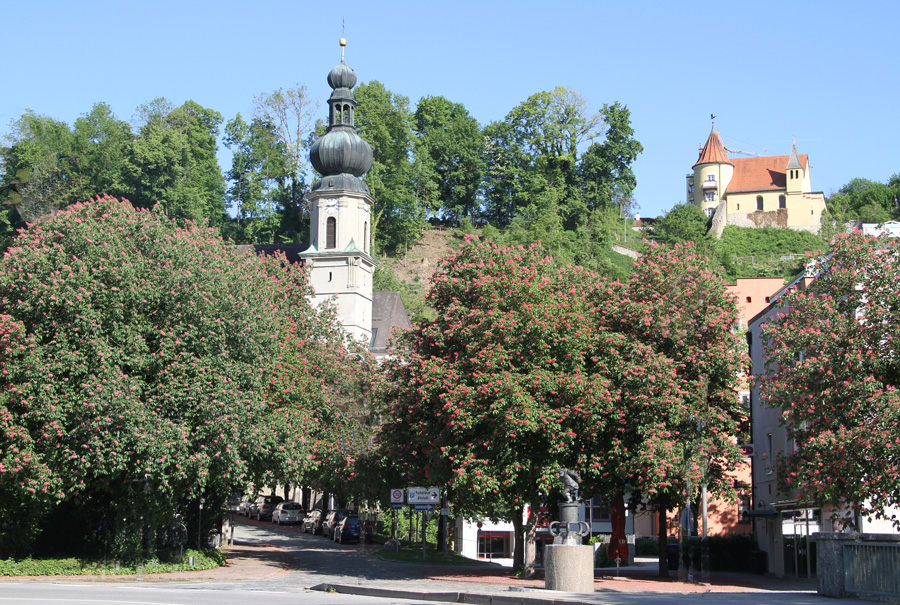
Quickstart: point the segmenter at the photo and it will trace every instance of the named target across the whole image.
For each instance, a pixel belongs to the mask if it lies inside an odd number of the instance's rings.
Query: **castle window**
[[[336,217],[328,217],[326,225],[326,248],[336,248]]]
[[[716,200],[716,193],[713,189],[713,191],[709,191],[705,192],[705,198],[707,202],[715,202]]]
[[[708,174],[706,180],[712,182],[714,182],[716,179],[714,174]]]
[[[708,208],[705,210],[707,217],[712,217],[715,211],[715,209],[713,208]]]
[[[786,207],[786,198],[784,195],[780,195],[779,198],[779,208],[781,209],[785,209]]]
[[[757,196],[756,200],[757,204],[757,210],[763,210],[763,197],[761,196]]]

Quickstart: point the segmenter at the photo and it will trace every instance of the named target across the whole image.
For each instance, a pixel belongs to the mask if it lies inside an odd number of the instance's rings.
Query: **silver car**
[[[295,502],[281,502],[274,508],[272,515],[272,522],[279,525],[284,524],[297,524],[302,521],[304,512],[300,504]]]

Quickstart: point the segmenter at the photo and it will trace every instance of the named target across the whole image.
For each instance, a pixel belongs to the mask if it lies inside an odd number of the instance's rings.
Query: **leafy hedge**
[[[826,249],[828,244],[818,236],[809,232],[770,227],[754,228],[731,226],[725,226],[722,237],[717,244],[717,252],[723,257],[742,257],[776,255],[801,254],[810,251]]]
[[[226,561],[226,553],[220,550],[200,552],[193,550],[188,550],[184,552],[183,563],[164,563],[157,561],[150,561],[139,566],[133,564],[128,565],[74,558],[22,559],[0,559],[0,576],[12,577],[19,576],[61,576],[84,575],[113,575],[154,574],[183,571],[212,569],[224,565]],[[190,566],[187,562],[190,556],[195,557],[195,564]]]

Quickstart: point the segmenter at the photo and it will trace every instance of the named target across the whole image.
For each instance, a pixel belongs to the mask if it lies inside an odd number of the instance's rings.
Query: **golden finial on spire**
[[[341,47],[341,61],[343,64],[344,60],[344,50],[347,44],[346,38],[341,37],[339,42]]]

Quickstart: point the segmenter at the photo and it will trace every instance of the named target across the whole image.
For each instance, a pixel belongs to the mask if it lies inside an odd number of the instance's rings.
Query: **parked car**
[[[284,499],[279,496],[270,495],[266,496],[258,496],[252,507],[252,512],[250,516],[255,517],[258,521],[261,520],[271,518],[274,509],[277,504],[283,502]]]
[[[239,512],[239,508],[242,498],[241,494],[232,494],[227,497],[226,502],[226,512],[234,514]]]
[[[344,510],[332,510],[327,513],[322,524],[322,535],[331,539],[334,539],[334,533],[337,523],[347,516],[350,511]]]
[[[285,501],[276,505],[272,513],[272,522],[279,525],[284,524],[297,524],[301,522],[303,518],[303,510],[301,505],[297,502]]]
[[[351,513],[335,524],[334,537],[334,541],[342,544],[346,542],[353,543],[359,543],[360,539],[360,521],[358,517],[355,513]]]
[[[313,509],[307,513],[302,522],[301,527],[301,532],[315,534],[316,526],[322,518],[322,511],[318,509]]]
[[[240,502],[238,506],[237,513],[242,516],[250,517],[250,512],[251,508],[254,503],[256,498],[250,495],[246,495],[242,497]]]

